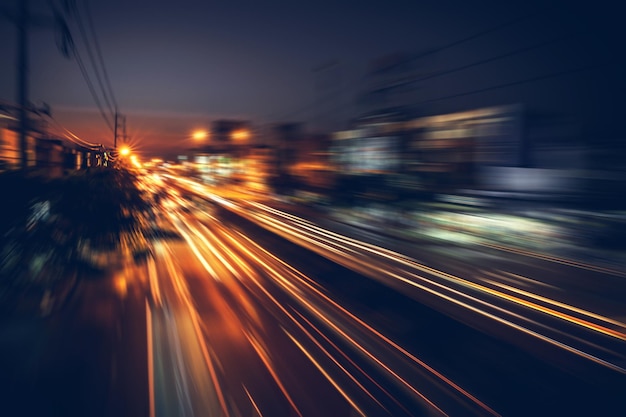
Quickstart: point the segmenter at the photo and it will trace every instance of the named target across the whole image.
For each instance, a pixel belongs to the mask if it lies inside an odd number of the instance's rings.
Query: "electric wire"
[[[477,66],[503,59],[528,52],[572,38],[583,33],[584,32],[573,32],[545,41],[526,46],[494,56],[482,59],[456,67],[443,70],[414,79],[395,84],[393,87],[397,87],[409,84],[416,83],[461,71]],[[388,89],[386,86],[372,91],[382,91]]]
[[[55,124],[55,126],[65,132],[61,134],[65,137],[72,142],[82,147],[88,148],[92,150],[97,150],[102,148],[101,144],[92,143],[81,138],[68,129],[64,126],[57,120],[53,117],[49,115],[45,115]]]
[[[616,60],[602,63],[567,69],[561,71],[544,74],[533,77],[523,79],[490,86],[478,89],[461,92],[439,97],[436,97],[419,101],[411,102],[410,105],[415,106],[440,101],[487,92],[500,89],[512,87],[544,80],[571,75],[582,72],[589,71],[620,65],[620,61]],[[328,109],[328,113],[334,111],[342,107],[344,103],[338,103],[338,105]]]
[[[53,12],[57,18],[63,25],[67,33],[65,33],[68,52],[73,55],[79,67],[81,74],[87,85],[89,91],[103,119],[110,130],[114,132],[113,125],[103,106],[95,87],[91,79],[88,71],[81,56],[79,49],[74,41],[64,18],[56,6],[53,0],[49,0],[49,4]],[[108,101],[96,64],[90,49],[88,39],[85,35],[84,27],[77,15],[78,8],[74,2],[67,2],[64,7],[68,15],[74,14],[74,19],[77,23],[90,56],[91,61],[99,83],[103,92],[103,96],[109,107],[111,111],[111,105]],[[84,29],[80,30],[81,26]]]
[[[90,92],[97,106],[102,117],[109,128],[114,133],[114,129],[112,124],[104,110],[99,98],[92,83],[86,68],[79,53],[78,49],[74,47],[74,54],[82,75],[86,82]]]
[[[111,99],[115,109],[117,111],[118,107],[117,103],[111,84],[108,74],[107,68],[104,61],[101,49],[100,44],[97,37],[90,8],[90,2],[85,0],[85,6],[87,18],[88,26],[89,26],[96,49],[96,51],[102,70],[105,82]]]
[[[109,99],[111,92],[110,83],[106,89],[103,81],[104,75],[101,75],[101,67],[104,74],[106,68],[100,58],[99,66],[94,55],[92,46],[84,24],[83,23],[83,18],[80,9],[81,8],[74,4],[74,10],[76,19],[75,20],[79,29],[79,32],[85,44],[85,48],[87,51],[89,60],[94,72],[99,86],[102,93],[102,96],[111,113],[114,114],[117,106],[115,106],[111,103],[114,102],[113,96]],[[93,30],[93,26],[91,26],[93,36],[95,36],[95,32]],[[96,40],[93,44],[99,45]],[[86,5],[89,2],[85,1]]]
[[[436,53],[444,50],[449,49],[481,37],[493,32],[501,30],[538,16],[546,12],[547,9],[542,9],[510,19],[503,23],[495,25],[487,29],[480,31],[438,47],[432,48],[424,52],[418,53],[411,56],[409,60],[416,60]],[[317,100],[302,107],[294,111],[284,113],[280,118],[291,117],[308,111],[330,100],[333,96],[327,96],[321,100]],[[342,93],[348,90],[364,80],[360,80],[342,88],[335,93]],[[332,109],[339,108],[337,106]]]
[[[438,47],[432,48],[426,51],[413,55],[411,59],[419,59],[424,57],[444,50],[449,49],[491,33],[513,26],[519,23],[533,18],[543,14],[548,9],[544,9],[540,10],[537,10],[527,14],[519,16],[484,30],[475,33],[463,38],[458,39],[447,44]]]
[[[603,63],[584,66],[551,73],[505,83],[468,91],[424,100],[414,104],[421,104],[439,101],[476,94],[499,89],[506,88],[529,83],[573,74],[581,72],[604,68],[619,64],[616,62],[607,62]]]

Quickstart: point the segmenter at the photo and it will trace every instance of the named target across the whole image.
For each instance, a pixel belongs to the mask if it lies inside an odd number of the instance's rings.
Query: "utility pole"
[[[114,149],[117,149],[118,125],[118,114],[117,109],[115,113],[114,128]]]
[[[31,27],[54,27],[56,21],[52,17],[41,15],[38,13],[33,14],[30,10],[30,0],[16,0],[17,6],[16,13],[4,7],[0,7],[0,17],[5,18],[16,25],[17,33],[16,58],[16,84],[17,88],[16,95],[17,107],[19,122],[18,131],[20,151],[20,168],[24,170],[28,168],[28,136],[30,129],[30,125],[29,114],[32,110],[29,102],[29,77],[30,73],[29,56],[29,36]]]
[[[18,1],[19,7],[17,23],[18,31],[17,63],[18,63],[17,73],[19,117],[20,121],[19,130],[19,136],[21,156],[20,163],[21,169],[26,170],[28,165],[27,138],[29,126],[27,109],[28,101],[28,74],[29,70],[28,53],[28,36],[29,14],[29,0]]]
[[[121,115],[116,111],[115,115],[114,128],[114,149],[117,149],[117,146],[118,132],[121,126],[122,134],[122,139],[125,144],[127,142],[126,133],[126,116]]]
[[[124,143],[126,143],[128,142],[127,138],[126,123],[126,116],[123,116],[122,119],[122,132],[123,132],[122,136]]]

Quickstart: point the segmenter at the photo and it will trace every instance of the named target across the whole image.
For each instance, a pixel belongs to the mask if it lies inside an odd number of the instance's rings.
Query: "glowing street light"
[[[121,156],[127,156],[129,155],[131,151],[129,147],[127,146],[122,146],[119,151]]]
[[[208,135],[207,131],[203,130],[197,130],[193,132],[192,136],[194,140],[200,141],[205,140],[208,136]]]

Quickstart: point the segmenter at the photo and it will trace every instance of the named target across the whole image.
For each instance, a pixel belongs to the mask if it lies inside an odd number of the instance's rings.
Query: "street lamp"
[[[128,146],[122,146],[119,151],[121,156],[127,156],[129,155],[131,150],[130,149]]]
[[[197,130],[192,133],[192,138],[197,141],[201,141],[205,140],[208,136],[208,135],[207,131],[203,130]]]

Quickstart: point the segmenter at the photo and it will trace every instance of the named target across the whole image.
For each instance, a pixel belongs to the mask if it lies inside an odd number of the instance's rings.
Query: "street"
[[[215,196],[208,198],[205,209],[170,210],[168,216],[187,244],[169,251],[182,267],[192,301],[187,304],[190,310],[206,311],[207,302],[224,315],[248,348],[257,353],[257,358],[269,370],[267,355],[286,357],[285,346],[294,345],[301,351],[284,369],[271,360],[273,384],[297,415],[327,415],[318,402],[316,408],[299,411],[306,403],[296,382],[302,378],[307,362],[326,378],[324,384],[341,395],[347,409],[343,414],[337,404],[331,407],[338,416],[352,411],[366,415],[420,415],[426,411],[451,415],[476,414],[528,415],[579,414],[613,410],[623,405],[618,395],[624,385],[623,310],[618,300],[624,295],[622,276],[514,253],[447,248],[440,245],[406,246],[403,254],[341,235],[260,203],[232,203]],[[241,404],[242,391],[250,396],[250,404],[263,404],[264,394],[253,394],[244,379],[228,365],[225,375],[218,376],[214,390],[224,389],[224,404]],[[206,336],[222,327],[205,321],[215,313],[197,313],[211,350],[225,342],[223,329],[217,337]],[[217,363],[231,362],[216,350]],[[238,344],[234,342],[223,347],[229,353]],[[259,321],[264,333],[252,330]],[[209,363],[209,374],[219,367]],[[216,284],[221,291],[204,288]],[[278,326],[271,336],[264,332]],[[237,362],[250,355],[241,354]],[[316,395],[307,391],[306,399]]]
[[[147,258],[108,258],[112,266],[105,274],[80,281],[67,305],[52,315],[3,326],[4,358],[19,356],[2,379],[3,397],[9,409],[23,415],[78,416],[82,415],[153,416],[348,416],[497,415],[617,415],[626,405],[621,394],[626,387],[624,277],[622,272],[495,246],[455,244],[425,239],[404,240],[336,220],[313,210],[253,199],[232,190],[218,194],[188,178],[170,176],[158,185],[166,191],[156,207],[155,228],[168,232],[155,235]]]

